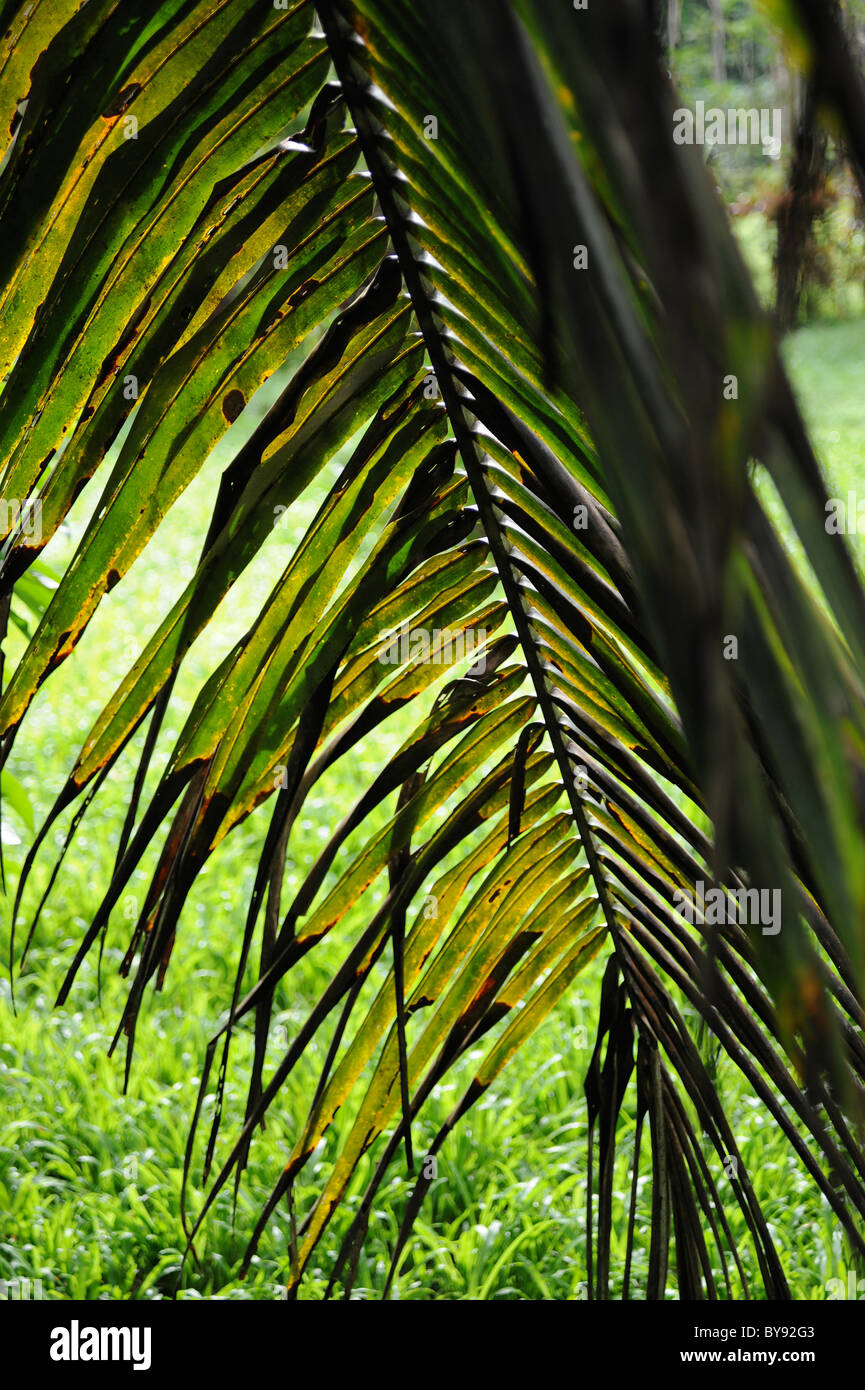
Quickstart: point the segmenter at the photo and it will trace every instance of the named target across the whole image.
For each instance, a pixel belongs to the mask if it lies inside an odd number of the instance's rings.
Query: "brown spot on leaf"
[[[102,118],[108,120],[117,118],[124,112],[141,89],[141,83],[132,83],[119,92],[107,109],[102,114]]]
[[[121,576],[116,568],[113,568],[108,572],[106,584],[106,592],[110,592],[120,580]]]
[[[300,285],[289,298],[287,302],[289,308],[293,309],[298,305],[314,291],[318,287],[320,282],[316,278],[311,278]]]
[[[232,424],[240,415],[245,407],[246,401],[242,392],[238,389],[233,389],[227,393],[222,402],[222,410],[225,417]]]
[[[65,650],[65,645],[71,635],[71,630],[68,630],[61,634],[56,643],[54,652],[40,681],[40,683],[60,665],[69,653],[71,649]]]
[[[434,1001],[431,997],[423,996],[415,1002],[407,1006],[406,1011],[406,1015],[411,1015],[417,1010],[422,1008],[431,1006]]]

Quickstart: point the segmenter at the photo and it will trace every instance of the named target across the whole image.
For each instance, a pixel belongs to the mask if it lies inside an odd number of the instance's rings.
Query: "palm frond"
[[[249,1243],[248,1260],[272,1212],[292,1189],[327,1130],[339,1130],[334,1161],[294,1239],[287,1285],[293,1295],[324,1232],[361,1173],[367,1183],[330,1275],[349,1289],[376,1192],[426,1103],[453,1067],[468,1084],[424,1158],[430,1158],[598,953],[608,954],[586,1091],[591,1161],[587,1217],[591,1297],[612,1297],[612,1197],[623,1105],[637,1113],[623,1295],[629,1297],[642,1145],[649,1147],[651,1247],[645,1297],[665,1297],[672,1249],[681,1297],[750,1296],[754,1260],[767,1297],[789,1297],[782,1259],[688,1020],[697,1015],[763,1102],[860,1253],[865,1200],[862,1037],[865,600],[843,540],[823,528],[825,490],[775,345],[698,152],[672,142],[674,99],[643,6],[624,0],[576,13],[568,3],[333,0],[276,5],[89,3],[3,10],[12,48],[0,98],[13,129],[0,175],[0,221],[10,249],[2,288],[7,377],[0,399],[3,496],[40,499],[41,535],[10,526],[0,560],[2,594],[25,597],[43,549],[105,459],[111,467],[82,538],[0,698],[0,759],[6,761],[38,688],[75,648],[105,593],[122,581],[181,494],[269,376],[288,361],[290,379],[224,468],[194,575],[129,671],[110,673],[111,692],[27,857],[12,909],[12,946],[31,871],[51,827],[74,805],[67,847],[102,783],[148,720],[113,874],[70,963],[60,1003],[142,861],[156,865],[125,955],[127,1070],[146,987],[162,981],[195,879],[226,836],[267,801],[271,809],[245,922],[228,1016],[209,1045],[185,1162],[189,1176],[207,1099],[214,1113],[203,1159],[210,1194],[187,1228],[191,1243],[224,1185],[239,1182],[257,1129],[319,1037],[327,1054],[304,1121]],[[245,635],[204,683],[161,770],[154,760],[177,675],[196,640],[288,510],[311,494],[319,509]],[[305,805],[358,753],[378,767],[287,899],[284,865]],[[864,104],[856,70],[834,60],[843,35],[799,0],[817,71],[861,157]],[[340,963],[280,1056],[270,1022],[290,974],[316,948]],[[253,1033],[245,1122],[227,1153],[216,1154],[233,1040],[241,1027]],[[781,545],[752,479],[757,459],[785,503],[811,569],[805,577]],[[423,1161],[397,1240],[388,1289],[431,1178]],[[760,891],[779,895],[783,916],[769,924],[741,910]],[[682,914],[704,885],[723,910]],[[410,707],[414,726],[399,743],[388,720]],[[733,1237],[733,1209],[754,1250],[750,1263]],[[42,905],[29,912],[25,952]]]

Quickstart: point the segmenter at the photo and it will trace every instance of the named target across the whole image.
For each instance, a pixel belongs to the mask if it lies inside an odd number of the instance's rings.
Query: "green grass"
[[[815,323],[791,336],[785,346],[786,363],[796,385],[798,398],[815,449],[822,462],[830,495],[845,498],[849,489],[857,490],[865,500],[865,318],[835,323]],[[860,556],[862,537],[856,535],[852,539]]]
[[[106,1056],[125,992],[117,971],[124,945],[123,902],[105,948],[100,999],[94,962],[86,962],[65,1009],[54,1011],[51,1000],[111,871],[128,785],[129,761],[113,770],[47,904],[25,971],[16,981],[17,1015],[12,1010],[8,981],[0,989],[0,1278],[41,1278],[45,1298],[161,1298],[174,1290],[184,1243],[178,1210],[184,1146],[206,1042],[217,1026],[231,988],[234,962],[265,817],[258,812],[222,845],[186,904],[164,990],[146,997],[128,1095],[123,1094],[123,1047]],[[578,1299],[585,1276],[586,1111],[582,1088],[593,1030],[600,961],[447,1142],[394,1295],[403,1299]],[[136,654],[193,568],[221,459],[212,459],[136,567],[105,601],[77,651],[39,694],[19,740],[11,769],[26,787],[39,817],[47,811],[119,668]],[[288,1218],[282,1209],[271,1222],[245,1282],[235,1274],[250,1228],[297,1134],[326,1049],[325,1038],[294,1073],[252,1151],[233,1220],[230,1191],[218,1201],[184,1270],[182,1297],[277,1298],[288,1267]],[[766,1207],[794,1294],[800,1299],[824,1299],[829,1278],[846,1278],[845,1251],[836,1224],[782,1137],[729,1065],[721,1063],[721,1087],[752,1181]],[[785,350],[832,487],[865,487],[863,322],[816,325],[793,336]],[[278,532],[224,607],[216,632],[196,646],[167,725],[179,733],[184,703],[246,625],[285,555],[292,532]],[[398,1161],[375,1206],[353,1296],[373,1298],[382,1287],[409,1184]],[[292,854],[305,863],[324,837],[334,805],[348,806],[365,782],[364,770],[349,763],[305,816]],[[273,1045],[291,1035],[322,987],[330,964],[326,953],[313,952],[281,998]],[[421,1155],[454,1104],[461,1078],[454,1076],[433,1095],[417,1126],[416,1147]],[[242,1120],[245,1034],[241,1034],[226,1102],[221,1153]],[[617,1231],[623,1232],[634,1115],[625,1109],[616,1179]],[[328,1263],[346,1226],[344,1218],[322,1241],[301,1297],[322,1297]],[[335,1149],[329,1135],[297,1185],[298,1210],[306,1211]],[[648,1266],[647,1231],[642,1221],[631,1286],[638,1297]],[[68,555],[88,503],[83,499],[54,554]],[[6,844],[7,871],[13,883],[25,846]],[[197,1161],[188,1205],[194,1214],[203,1200]],[[621,1284],[622,1236],[613,1247],[613,1288]],[[63,838],[58,829],[42,859],[46,866]],[[143,869],[129,887],[133,897],[147,886]],[[305,527],[312,514],[310,503],[295,521]],[[348,1211],[357,1209],[360,1189],[354,1188]]]

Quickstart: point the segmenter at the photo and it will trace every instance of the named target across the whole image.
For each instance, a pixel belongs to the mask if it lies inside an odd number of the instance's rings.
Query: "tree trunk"
[[[674,52],[679,44],[681,36],[681,6],[682,0],[669,0],[667,15],[667,40],[670,53]]]
[[[781,132],[782,146],[785,155],[791,148],[794,126],[794,107],[796,99],[797,83],[795,75],[786,62],[783,51],[779,46],[772,60],[772,84],[774,96],[774,103],[782,112],[782,128]]]
[[[677,32],[676,43],[678,43],[678,16],[681,0],[648,0],[648,6],[651,28],[658,52],[666,65],[675,46],[671,41],[671,36],[675,15]]]
[[[710,0],[713,28],[712,54],[713,68],[713,80],[717,83],[723,82],[726,77],[725,28],[725,19],[723,5],[723,0]]]
[[[776,317],[780,332],[787,332],[794,327],[802,294],[807,278],[810,251],[813,245],[813,224],[821,209],[825,190],[827,137],[818,124],[813,87],[809,81],[804,88],[796,133],[788,186],[777,212],[777,245],[775,261],[776,283]]]

